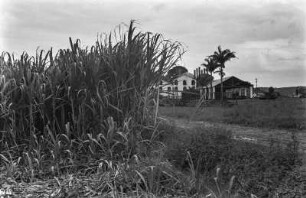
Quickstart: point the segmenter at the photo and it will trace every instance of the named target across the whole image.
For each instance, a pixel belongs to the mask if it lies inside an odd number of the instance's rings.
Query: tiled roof
[[[221,84],[221,79],[216,79],[218,80],[213,80],[212,83],[213,88],[214,87],[220,84]],[[234,76],[227,76],[229,77],[225,77],[223,78],[223,82],[224,82],[230,79],[230,78],[234,77],[242,81],[244,80],[242,80]],[[210,82],[207,86],[203,86],[206,87],[210,87]],[[252,84],[246,81],[243,82],[245,82],[250,84],[250,85]]]
[[[213,80],[212,85],[213,86],[217,86],[215,85],[221,84],[221,79],[216,79],[218,80]],[[223,78],[223,82],[224,82],[229,79],[235,76],[227,76],[229,77],[225,77]]]

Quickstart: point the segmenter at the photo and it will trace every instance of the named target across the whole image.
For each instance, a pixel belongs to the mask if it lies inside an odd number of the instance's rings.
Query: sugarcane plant
[[[35,56],[31,56],[24,52],[20,58],[15,58],[14,54],[3,52],[0,58],[0,124],[0,151],[6,150],[13,147],[18,148],[20,153],[23,149],[30,149],[43,142],[47,145],[41,152],[51,152],[49,146],[55,149],[51,155],[58,159],[57,155],[61,155],[65,148],[73,149],[76,141],[84,140],[86,144],[81,148],[82,152],[88,152],[85,147],[95,138],[94,148],[91,143],[91,151],[99,152],[104,149],[105,154],[107,149],[117,148],[119,155],[125,147],[131,149],[132,141],[135,148],[138,134],[142,127],[154,125],[155,108],[157,95],[156,86],[162,78],[176,63],[180,58],[183,52],[181,44],[164,39],[162,35],[143,32],[137,32],[132,20],[124,32],[121,27],[108,35],[103,34],[92,46],[83,48],[79,39],[75,41],[69,37],[70,49],[61,49],[55,54],[52,49],[46,52],[38,49]],[[102,141],[103,137],[107,140],[112,137],[122,139],[123,137],[128,140],[128,147],[100,144],[98,140]],[[121,133],[129,130],[128,137]],[[117,132],[109,133],[113,130],[118,130]],[[114,134],[107,138],[108,134]],[[32,157],[29,153],[26,157]]]

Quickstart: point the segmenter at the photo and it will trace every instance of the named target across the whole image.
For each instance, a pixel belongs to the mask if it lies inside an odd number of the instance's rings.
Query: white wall
[[[179,91],[183,91],[185,86],[186,89],[188,89],[192,87],[196,87],[196,81],[192,78],[189,77],[185,75],[183,75],[177,78],[178,84],[177,86]],[[192,85],[192,81],[194,81],[194,85]],[[184,80],[186,83],[186,85],[184,85]]]
[[[176,79],[177,81],[177,86],[175,83],[171,84],[168,83],[170,82],[162,81],[162,82],[160,86],[161,88],[159,89],[163,92],[168,92],[168,88],[170,87],[171,88],[171,92],[174,93],[174,98],[175,97],[181,98],[182,94],[181,93],[182,90],[183,92],[184,88],[188,89],[193,87],[196,88],[196,80],[186,75],[183,75],[174,80],[174,83]],[[165,96],[169,96],[170,95],[167,93],[161,93],[161,95]],[[192,85],[192,81],[194,81],[194,85]],[[184,85],[184,80],[186,83],[186,85]],[[173,95],[173,94],[169,94],[171,95]]]
[[[162,80],[160,86],[159,84],[160,91],[160,95],[165,96],[169,96],[168,91],[169,93],[168,89],[169,87],[172,93],[173,89],[173,85],[166,81]]]

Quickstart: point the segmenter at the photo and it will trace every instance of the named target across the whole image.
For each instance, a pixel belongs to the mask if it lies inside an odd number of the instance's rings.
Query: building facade
[[[224,98],[229,99],[236,99],[253,98],[253,86],[250,82],[244,81],[234,76],[230,76],[228,77],[223,78],[223,84]],[[217,79],[219,80],[214,80],[212,83],[212,90],[210,84],[206,86],[202,87],[199,88],[202,96],[203,94],[205,99],[220,99],[221,97],[221,79]]]
[[[172,83],[168,82],[169,81],[163,80],[161,81],[159,87],[160,91],[160,95],[167,97],[179,99],[182,97],[182,92],[191,88],[196,88],[196,80],[193,75],[193,74],[186,72],[174,79],[173,79]]]

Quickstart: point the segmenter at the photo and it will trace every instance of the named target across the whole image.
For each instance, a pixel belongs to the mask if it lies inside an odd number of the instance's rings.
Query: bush
[[[193,100],[201,99],[200,98],[200,91],[194,88],[189,88],[191,89],[185,90],[182,92],[182,99],[181,99],[183,103],[187,103]]]

